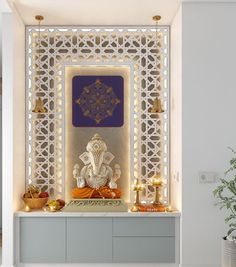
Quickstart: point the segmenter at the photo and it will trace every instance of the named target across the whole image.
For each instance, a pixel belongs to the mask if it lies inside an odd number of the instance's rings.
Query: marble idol
[[[113,154],[107,151],[107,146],[99,134],[95,134],[92,138],[88,143],[85,152],[79,156],[84,165],[80,170],[79,164],[75,164],[73,171],[73,176],[77,181],[77,187],[72,190],[72,197],[76,199],[96,198],[100,198],[113,199],[121,198],[121,190],[117,188],[117,181],[121,175],[121,170],[119,165],[115,164],[113,170],[110,164],[114,158]]]

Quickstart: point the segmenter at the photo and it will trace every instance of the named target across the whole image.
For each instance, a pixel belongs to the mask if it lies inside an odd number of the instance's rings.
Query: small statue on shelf
[[[99,134],[95,134],[92,138],[88,143],[86,149],[87,151],[82,154],[79,158],[81,159],[84,164],[81,170],[79,164],[75,164],[73,171],[73,176],[77,181],[77,188],[72,189],[72,197],[77,199],[92,198],[104,198],[113,199],[121,197],[121,191],[117,187],[117,180],[120,178],[121,174],[120,166],[116,163],[113,170],[109,165],[114,158],[113,154],[107,151],[107,145],[102,139]]]

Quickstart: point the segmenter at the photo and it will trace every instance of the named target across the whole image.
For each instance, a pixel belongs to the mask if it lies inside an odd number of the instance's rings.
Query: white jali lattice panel
[[[63,74],[65,63],[80,64],[108,63],[113,62],[120,64],[128,63],[132,64],[134,72],[134,91],[133,130],[134,136],[133,177],[138,178],[145,184],[144,199],[148,201],[153,199],[154,190],[150,183],[150,179],[155,171],[161,171],[165,180],[163,199],[164,203],[168,202],[169,149],[169,136],[168,132],[169,120],[169,27],[158,27],[158,45],[156,41],[155,28],[151,27],[119,28],[109,28],[53,27],[48,26],[41,28],[41,49],[38,48],[39,34],[37,27],[27,27],[27,52],[26,56],[27,66],[27,81],[26,94],[28,98],[26,110],[27,114],[27,157],[26,184],[36,184],[44,190],[48,190],[53,197],[63,197],[64,191],[64,121]],[[165,111],[161,115],[149,113],[153,100],[157,96],[162,99]],[[42,114],[36,114],[32,112],[37,97],[42,97],[48,113]]]

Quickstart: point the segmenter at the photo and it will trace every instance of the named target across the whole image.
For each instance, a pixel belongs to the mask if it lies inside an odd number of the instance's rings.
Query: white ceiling
[[[166,25],[170,24],[177,10],[181,0],[9,0],[14,2],[15,6],[26,25],[31,25],[36,24],[34,17],[38,14],[45,16],[44,25],[153,25],[152,16],[157,15],[161,15],[162,19],[160,24]]]

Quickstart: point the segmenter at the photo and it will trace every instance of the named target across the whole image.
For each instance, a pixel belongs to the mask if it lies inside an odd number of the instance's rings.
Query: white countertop
[[[180,217],[181,213],[177,211],[169,212],[65,212],[61,211],[57,212],[47,212],[40,210],[28,212],[23,211],[19,211],[15,212],[15,216],[18,217]]]

